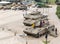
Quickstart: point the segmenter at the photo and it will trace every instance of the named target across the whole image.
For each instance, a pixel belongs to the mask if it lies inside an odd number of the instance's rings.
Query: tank
[[[26,26],[30,26],[35,22],[38,20],[27,19],[26,21],[26,18],[23,22],[24,25]]]
[[[34,11],[29,14],[34,15],[40,14],[42,13],[38,11]]]
[[[38,38],[45,33],[45,28],[35,28],[35,29],[30,27],[28,28],[26,28],[23,32],[27,34],[28,35]]]
[[[37,28],[38,27],[40,26],[40,20],[44,20],[45,23],[44,22],[44,26],[46,24],[49,25],[49,23],[47,19],[40,19],[36,20],[28,19],[29,20],[24,20],[24,22],[23,22],[25,26],[32,26],[33,22]]]
[[[0,6],[0,10],[3,9],[3,6]]]
[[[10,8],[13,10],[16,10],[16,7],[14,6]]]
[[[4,10],[11,9],[11,6],[7,6],[9,5],[5,6],[4,6],[3,10],[4,8]]]
[[[35,28],[29,27],[22,31],[28,35],[38,38],[45,34],[46,34],[46,32],[48,32],[48,34],[50,34],[54,36],[58,36],[51,31],[53,29],[54,29],[56,28],[52,26],[54,25],[47,25],[49,26],[39,28]],[[48,28],[49,27],[51,28]],[[46,30],[47,30],[47,31],[46,31]]]
[[[23,18],[28,19],[34,19],[35,20],[40,18],[44,16],[42,15],[37,14],[39,15],[34,15],[28,14],[23,16],[25,17]]]
[[[17,10],[27,10],[27,6],[19,6],[15,8],[19,9]]]
[[[45,15],[44,15],[39,12],[34,12],[27,14],[23,15],[25,19],[36,19],[34,20],[41,18],[42,19],[46,17],[47,18],[49,16]]]
[[[16,5],[16,3],[14,1],[11,5],[12,7]]]

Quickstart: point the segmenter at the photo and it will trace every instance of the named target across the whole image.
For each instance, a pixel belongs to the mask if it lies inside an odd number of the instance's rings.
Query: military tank
[[[0,10],[3,9],[3,6],[0,6]]]
[[[49,34],[50,34],[54,36],[54,37],[58,36],[54,33],[51,34],[53,28],[55,30],[57,28],[53,27],[55,25],[47,25],[47,26],[39,28],[35,28],[29,27],[22,31],[28,35],[32,36],[36,38],[38,38],[45,34],[47,31],[48,33]],[[54,30],[53,32],[55,32]]]
[[[41,19],[45,17],[48,17],[40,14],[36,15],[26,14],[28,15],[24,15],[24,18],[27,19],[31,19],[35,20],[41,18]]]
[[[11,9],[14,10],[27,10],[27,6],[20,6],[16,5],[18,6],[12,6]]]
[[[26,30],[22,31],[28,35],[38,38],[39,37],[45,33],[45,28],[40,28],[42,29],[38,28],[34,28],[36,29],[29,27],[31,28],[26,28]],[[40,33],[39,34],[39,32],[40,32]]]
[[[20,6],[16,7],[17,9],[22,10],[27,10],[27,6]]]
[[[41,14],[41,12],[37,11],[33,11],[29,14],[34,15]]]
[[[41,20],[45,22],[44,25],[46,24],[49,25],[49,23],[47,19],[40,19],[36,20],[28,19],[29,20],[24,20],[24,22],[23,22],[25,26],[32,26],[33,23],[35,23],[35,26],[38,27],[40,26],[40,22]]]
[[[4,10],[8,10],[12,8],[11,7],[10,5],[7,5],[3,7]]]
[[[16,10],[18,9],[14,6],[10,8],[12,9],[10,10]]]

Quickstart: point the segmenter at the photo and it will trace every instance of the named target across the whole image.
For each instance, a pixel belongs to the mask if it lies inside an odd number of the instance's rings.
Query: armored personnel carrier
[[[33,28],[31,27],[27,28],[24,30],[22,31],[28,35],[38,38],[45,34],[47,31],[49,35],[50,34],[54,36],[54,37],[58,36],[54,33],[53,32],[56,32],[54,31],[52,32],[52,30],[53,28],[55,31],[56,27],[55,29],[54,25],[49,25],[44,27],[38,28]]]

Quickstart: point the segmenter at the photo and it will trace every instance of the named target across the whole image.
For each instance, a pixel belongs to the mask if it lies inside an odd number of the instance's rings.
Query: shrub
[[[60,20],[60,5],[58,5],[56,14]]]

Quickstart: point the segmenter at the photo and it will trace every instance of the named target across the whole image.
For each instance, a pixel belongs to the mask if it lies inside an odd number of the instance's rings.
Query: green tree
[[[55,4],[56,0],[48,0],[48,3],[51,4]]]

